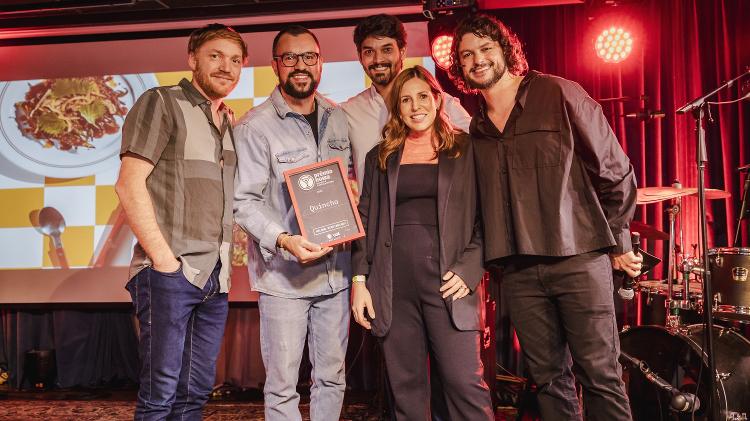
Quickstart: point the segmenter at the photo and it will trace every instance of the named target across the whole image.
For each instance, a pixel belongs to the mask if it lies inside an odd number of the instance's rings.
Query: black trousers
[[[389,382],[393,393],[395,420],[422,421],[430,419],[430,387],[428,367],[428,357],[433,369],[437,369],[442,383],[444,398],[451,420],[494,421],[489,389],[483,378],[483,367],[480,357],[479,331],[459,331],[453,325],[445,303],[440,294],[441,278],[438,268],[438,247],[436,227],[420,225],[395,226],[393,261],[392,324],[382,343]]]
[[[581,412],[575,389],[575,378],[579,380],[583,388],[584,405],[587,421],[604,420],[631,420],[628,397],[625,393],[621,367],[618,361],[620,351],[613,299],[612,267],[609,256],[602,252],[591,252],[571,257],[518,256],[509,259],[504,268],[501,291],[510,313],[511,321],[517,332],[525,360],[532,376],[539,389],[538,398],[542,418],[547,421],[581,420]]]

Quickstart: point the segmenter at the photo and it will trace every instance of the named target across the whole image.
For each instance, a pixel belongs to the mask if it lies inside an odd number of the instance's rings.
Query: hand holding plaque
[[[304,264],[312,262],[322,257],[334,249],[333,248],[320,245],[309,241],[301,235],[295,235],[284,233],[282,233],[277,241],[277,245],[290,253],[296,257],[300,263]]]
[[[331,247],[363,237],[365,233],[356,207],[354,197],[340,158],[329,160],[285,171],[284,175],[293,205],[302,236],[312,242],[325,247]]]

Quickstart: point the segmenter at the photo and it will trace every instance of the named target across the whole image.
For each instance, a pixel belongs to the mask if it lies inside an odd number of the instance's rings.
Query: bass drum
[[[674,333],[658,326],[644,326],[631,328],[622,332],[620,338],[622,351],[645,362],[652,371],[681,391],[697,395],[700,401],[700,407],[695,413],[695,420],[710,420],[709,413],[708,368],[702,352],[704,325],[689,325]],[[715,326],[713,334],[714,356],[718,376],[716,395],[719,406],[715,420],[750,420],[750,342],[733,330]],[[670,395],[662,391],[646,379],[639,369],[621,358],[623,365],[623,375],[630,401],[634,421],[677,420],[692,420],[691,412],[677,413],[670,410]]]

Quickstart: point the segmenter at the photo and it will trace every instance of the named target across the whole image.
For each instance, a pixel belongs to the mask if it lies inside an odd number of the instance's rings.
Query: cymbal
[[[655,187],[637,188],[637,204],[650,204],[685,196],[697,195],[698,188]],[[717,189],[710,189],[708,187],[705,191],[707,200],[722,199],[731,197],[730,193],[726,191]]]
[[[666,292],[668,289],[667,283],[662,280],[647,280],[638,282],[639,287],[643,289],[661,292]],[[689,286],[690,291],[698,293],[702,291],[702,284],[699,282],[690,282]],[[679,292],[684,291],[684,284],[672,284],[673,291]]]
[[[638,232],[643,238],[657,240],[669,240],[669,234],[666,233],[650,225],[637,221],[631,221],[630,226],[631,232]]]

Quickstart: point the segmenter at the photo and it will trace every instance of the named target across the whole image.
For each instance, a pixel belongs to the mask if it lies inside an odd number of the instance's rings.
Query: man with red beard
[[[252,286],[259,294],[261,352],[266,372],[264,389],[265,421],[301,420],[298,404],[300,396],[296,389],[300,364],[306,339],[313,368],[309,418],[313,420],[339,420],[345,386],[344,362],[348,337],[349,307],[350,252],[344,247],[322,247],[302,237],[283,174],[286,170],[338,157],[346,164],[350,159],[350,147],[345,116],[341,109],[316,91],[323,70],[319,44],[313,32],[295,24],[280,31],[273,40],[271,65],[280,82],[267,100],[247,113],[235,127],[237,152],[240,162],[235,189],[235,220],[253,239],[251,247],[261,256]]]
[[[137,238],[127,288],[131,295],[140,325],[139,352],[141,363],[140,383],[135,414],[135,420],[159,420],[166,419],[201,420],[203,408],[213,387],[216,360],[224,330],[228,307],[233,190],[236,161],[232,128],[233,114],[222,101],[237,85],[242,67],[247,57],[246,45],[238,33],[222,24],[212,24],[192,32],[188,46],[188,63],[192,71],[192,82],[184,78],[178,85],[154,88],[144,93],[129,112],[123,127],[120,175],[115,187],[129,224]]]

